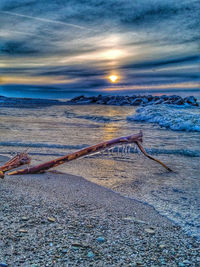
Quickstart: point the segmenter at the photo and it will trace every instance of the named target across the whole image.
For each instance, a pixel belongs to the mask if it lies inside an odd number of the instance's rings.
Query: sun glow
[[[114,83],[117,81],[119,77],[115,75],[111,75],[108,77],[111,82]]]

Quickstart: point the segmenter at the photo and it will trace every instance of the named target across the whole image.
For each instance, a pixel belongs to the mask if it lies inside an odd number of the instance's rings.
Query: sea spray
[[[182,109],[178,109],[174,107],[161,105],[156,105],[158,106],[151,106],[141,107],[137,109],[135,114],[131,116],[128,116],[127,119],[131,121],[146,122],[154,123],[158,124],[162,127],[168,128],[175,131],[200,132],[200,109],[198,108],[191,109],[189,108]]]

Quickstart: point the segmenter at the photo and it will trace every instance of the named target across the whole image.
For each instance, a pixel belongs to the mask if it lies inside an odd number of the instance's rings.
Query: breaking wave
[[[200,109],[186,109],[182,110],[174,108],[161,105],[157,105],[159,106],[150,106],[142,107],[137,109],[135,114],[131,116],[127,117],[127,119],[131,121],[146,122],[154,123],[158,124],[162,127],[168,128],[175,131],[200,132]]]

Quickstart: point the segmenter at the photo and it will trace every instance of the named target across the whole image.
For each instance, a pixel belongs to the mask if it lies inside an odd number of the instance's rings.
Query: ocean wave
[[[57,144],[39,143],[28,143],[9,141],[7,142],[0,142],[0,148],[1,146],[12,147],[16,147],[33,148],[45,148],[62,149],[79,149],[89,146],[85,144],[81,145],[67,145]]]
[[[167,149],[149,148],[145,147],[145,150],[151,155],[171,155],[175,155],[191,157],[200,157],[200,150],[196,150],[182,149]],[[138,150],[134,148],[130,148],[130,153],[138,153]],[[116,152],[119,150],[115,149],[114,152]]]
[[[67,145],[57,144],[37,143],[29,143],[9,141],[7,142],[0,142],[0,147],[10,147],[31,148],[36,148],[43,149],[41,148],[59,149],[74,150],[78,150],[89,146],[88,144],[76,145]],[[200,150],[179,149],[165,149],[149,148],[145,147],[145,149],[149,154],[154,155],[172,154],[175,155],[191,157],[200,157]],[[42,152],[38,151],[40,152],[28,152],[33,155],[37,155],[50,156],[48,155],[55,156],[60,156],[64,155],[62,152],[62,154],[56,151],[52,153],[46,152]],[[132,154],[138,153],[138,150],[131,146],[129,152]],[[114,153],[119,154],[119,150],[120,151],[118,147],[116,147],[112,149]],[[1,153],[5,153],[2,150]],[[98,154],[94,156],[99,156]],[[9,152],[5,152],[6,154]]]
[[[146,151],[150,154],[154,155],[155,153],[155,155],[164,154],[170,154],[183,156],[194,157],[200,157],[200,150],[196,150],[180,149],[158,149],[153,148],[149,149],[146,149]]]
[[[102,123],[109,123],[115,121],[119,121],[119,119],[115,117],[102,116],[98,115],[91,115],[87,114],[83,115],[78,114],[66,111],[65,114],[67,118],[72,118],[83,119],[97,122]]]
[[[139,108],[136,110],[136,114],[127,117],[127,119],[131,121],[146,122],[154,123],[158,124],[162,127],[168,128],[175,131],[200,132],[200,110],[198,109],[187,109],[181,110],[171,107],[169,107],[161,105],[156,105],[158,106],[148,106]]]

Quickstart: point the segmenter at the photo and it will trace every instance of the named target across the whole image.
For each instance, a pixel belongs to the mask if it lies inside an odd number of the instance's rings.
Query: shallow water
[[[200,132],[196,131],[172,131],[172,127],[160,126],[157,121],[150,122],[126,119],[137,115],[135,107],[101,106],[57,106],[34,109],[1,108],[0,113],[0,154],[9,155],[14,152],[24,151],[27,147],[32,157],[32,165],[79,149],[83,147],[124,135],[135,133],[142,129],[144,136],[144,147],[152,154],[167,164],[174,172],[170,173],[154,162],[137,153],[131,153],[127,155],[119,155],[116,150],[112,155],[101,154],[83,158],[58,167],[57,169],[73,174],[82,176],[89,180],[119,192],[124,195],[148,203],[161,213],[182,226],[187,233],[200,237],[200,198],[200,176],[199,172],[200,152]],[[174,112],[198,115],[200,111],[198,108],[181,110],[174,107]],[[172,107],[165,107],[162,115],[173,109]]]

